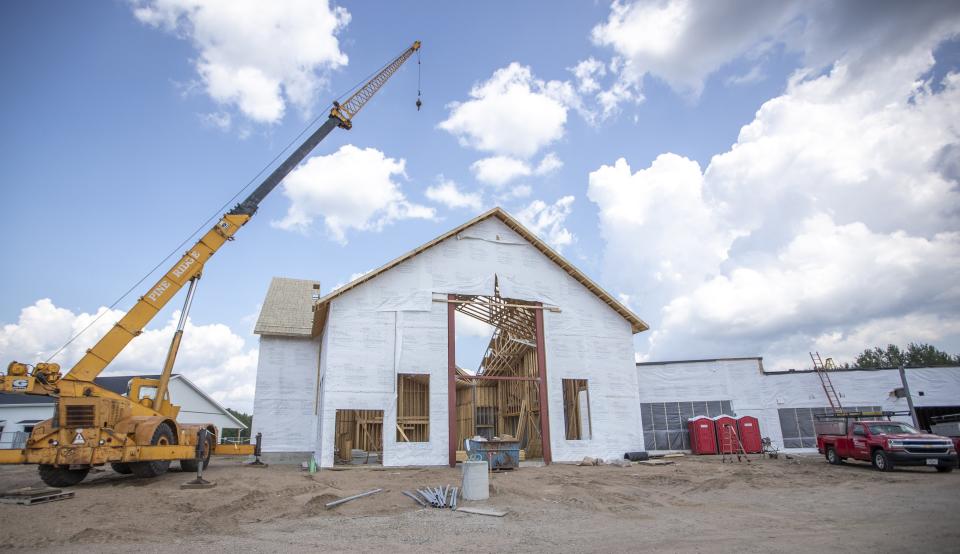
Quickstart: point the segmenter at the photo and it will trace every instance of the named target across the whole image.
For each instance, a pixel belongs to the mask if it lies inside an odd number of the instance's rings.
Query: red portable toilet
[[[737,452],[736,442],[738,434],[737,427],[737,420],[731,416],[721,415],[713,418],[716,427],[716,431],[718,450],[719,454],[732,454]]]
[[[717,454],[717,448],[715,426],[714,421],[710,418],[706,416],[697,416],[688,420],[688,428],[692,453],[700,455]]]
[[[745,453],[762,453],[762,445],[758,419],[752,416],[742,416],[737,419],[738,431]]]

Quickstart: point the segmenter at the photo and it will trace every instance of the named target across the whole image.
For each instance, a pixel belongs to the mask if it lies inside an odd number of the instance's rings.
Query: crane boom
[[[206,262],[253,216],[262,200],[336,127],[352,129],[352,119],[389,79],[420,47],[420,41],[416,41],[368,81],[342,104],[335,102],[327,120],[274,170],[250,195],[226,214],[158,280],[145,296],[140,297],[134,307],[129,311],[78,361],[64,378],[70,380],[91,381],[107,367],[135,336],[140,334],[145,327],[179,290],[193,278],[199,276]]]

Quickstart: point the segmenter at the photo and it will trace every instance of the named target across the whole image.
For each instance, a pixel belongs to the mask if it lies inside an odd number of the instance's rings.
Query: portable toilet
[[[758,419],[752,416],[742,416],[737,419],[738,431],[745,453],[762,453],[762,443]]]
[[[733,417],[726,415],[721,415],[713,418],[716,428],[716,432],[718,451],[721,454],[732,454],[737,452],[737,439],[738,435],[737,426],[737,420]]]
[[[688,420],[688,428],[692,453],[700,455],[717,454],[717,447],[715,425],[713,420],[706,416],[697,416]]]

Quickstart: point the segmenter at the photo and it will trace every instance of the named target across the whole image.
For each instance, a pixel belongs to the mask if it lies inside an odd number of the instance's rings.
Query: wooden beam
[[[545,360],[546,356],[544,334],[544,319],[542,310],[535,311],[536,317],[537,370],[540,381],[539,392],[539,406],[541,429],[540,435],[541,435],[543,458],[545,464],[550,464],[552,459],[550,439],[549,416],[547,389],[547,377]]]
[[[456,394],[456,355],[455,322],[456,305],[449,302],[447,315],[448,337],[448,451],[450,467],[456,467],[457,433]],[[449,295],[449,300],[455,300],[455,295]]]

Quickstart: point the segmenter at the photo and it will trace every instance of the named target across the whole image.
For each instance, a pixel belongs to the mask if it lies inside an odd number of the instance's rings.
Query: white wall
[[[781,408],[809,408],[829,406],[818,376],[811,372],[762,373],[759,359],[743,359],[637,366],[641,403],[710,400],[731,400],[737,416],[750,415],[758,418],[762,435],[770,437],[774,444],[782,449],[783,439],[777,410]],[[840,397],[841,404],[848,406],[881,406],[885,411],[908,411],[907,399],[891,396],[892,391],[901,386],[898,370],[831,371],[831,380]],[[905,370],[915,406],[935,406],[960,405],[960,368],[918,368]]]
[[[222,429],[227,428],[239,428],[238,424],[224,413],[222,409],[201,395],[177,376],[174,376],[169,383],[170,398],[173,403],[181,408],[176,420],[183,423],[211,423],[218,429],[218,436],[222,436]]]
[[[17,422],[28,420],[37,420],[42,421],[51,418],[53,414],[53,403],[49,404],[20,404],[22,405],[10,404],[0,405],[0,420],[5,422],[0,424],[3,428],[2,435],[0,435],[0,448],[12,448],[11,442],[17,432],[23,431],[25,426],[32,426],[35,424],[20,424]]]
[[[315,426],[318,413],[316,403],[320,341],[308,338],[261,336],[260,341],[254,409],[252,436],[259,432],[263,434],[262,452],[308,452],[314,449]]]
[[[561,313],[545,312],[544,321],[552,452],[554,461],[574,461],[586,456],[621,457],[625,451],[642,449],[632,337],[629,323],[498,219],[492,218],[478,224],[332,300],[324,340],[321,426],[316,455],[322,467],[333,465],[333,439],[336,409],[375,409],[384,411],[384,465],[439,465],[448,464],[447,379],[447,303],[433,301],[434,294],[493,294],[495,274],[499,279],[502,296],[560,306]],[[430,441],[426,443],[396,443],[396,373],[430,374]],[[561,378],[588,378],[592,414],[593,440],[565,441],[564,433]]]

